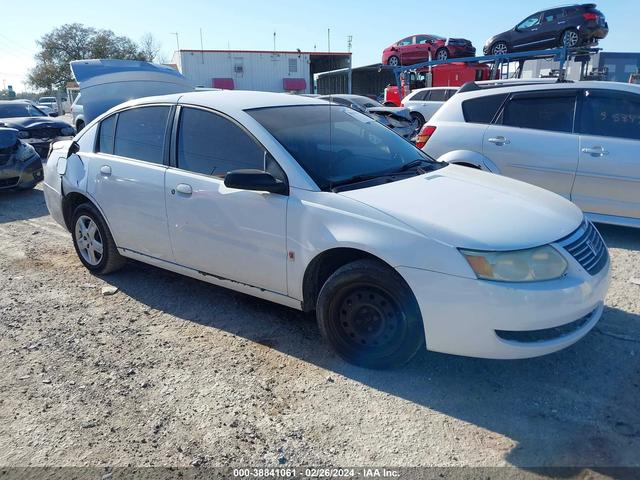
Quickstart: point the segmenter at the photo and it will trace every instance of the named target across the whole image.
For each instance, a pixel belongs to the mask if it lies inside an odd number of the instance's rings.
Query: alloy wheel
[[[438,51],[436,55],[436,59],[441,61],[446,60],[447,60],[449,55],[447,50],[446,49],[442,49]]]
[[[394,66],[394,67],[399,65],[399,61],[398,57],[394,56],[391,56],[388,60],[388,65],[390,66]]]
[[[500,43],[495,44],[492,49],[492,54],[495,55],[502,55],[508,53],[508,48],[505,42],[498,42]]]
[[[82,215],[76,220],[75,231],[75,238],[78,249],[84,260],[90,265],[95,266],[99,264],[102,259],[104,250],[102,238],[97,225],[92,218],[86,215]]]
[[[567,47],[575,47],[578,43],[579,39],[577,31],[569,30],[563,33],[563,45]]]

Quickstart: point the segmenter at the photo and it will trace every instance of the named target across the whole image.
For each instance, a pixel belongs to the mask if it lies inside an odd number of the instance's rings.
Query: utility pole
[[[273,49],[275,53],[276,50],[276,32],[274,29],[273,38]]]
[[[347,38],[348,41],[347,44],[349,54],[348,57],[348,84],[347,86],[348,94],[352,94],[352,57],[351,53],[352,49],[352,44],[353,36],[349,35]]]
[[[202,28],[200,28],[200,32],[201,50],[201,61],[203,65],[204,63],[204,54],[203,39]]]
[[[177,32],[171,32],[169,33],[176,36],[177,48],[178,52],[180,51],[179,38],[179,33]]]
[[[331,46],[330,41],[331,41],[330,36],[330,28],[327,29],[328,43],[328,51],[330,54],[331,50]]]

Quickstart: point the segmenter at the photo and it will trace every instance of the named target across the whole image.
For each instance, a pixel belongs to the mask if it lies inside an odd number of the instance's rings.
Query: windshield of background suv
[[[418,161],[425,163],[432,169],[442,166],[404,139],[368,116],[347,107],[328,104],[327,106],[321,105],[270,107],[246,111],[272,134],[306,171],[321,189],[328,190],[333,186],[358,177],[368,177],[401,172]]]
[[[15,103],[13,104],[8,104],[0,105],[0,118],[32,117],[47,116],[46,114],[34,106],[28,103]]]
[[[55,98],[53,97],[43,97],[39,99],[40,104],[41,103],[55,103],[57,102]]]

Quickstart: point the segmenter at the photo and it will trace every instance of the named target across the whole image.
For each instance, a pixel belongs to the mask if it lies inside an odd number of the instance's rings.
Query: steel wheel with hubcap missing
[[[396,271],[376,260],[359,260],[341,267],[330,277],[322,288],[318,298],[317,313],[320,330],[338,354],[346,360],[357,365],[373,368],[386,368],[402,365],[410,359],[424,343],[423,325],[415,298],[407,285]]]
[[[79,252],[87,263],[93,266],[97,266],[102,259],[104,248],[101,235],[95,222],[89,217],[85,215],[80,215],[76,221],[75,230],[75,238]]]
[[[493,45],[491,52],[494,55],[500,55],[507,54],[508,52],[508,47],[506,43],[504,42],[498,42]]]
[[[579,42],[579,36],[577,31],[573,30],[568,30],[563,33],[562,38],[561,45],[570,48],[576,47]]]

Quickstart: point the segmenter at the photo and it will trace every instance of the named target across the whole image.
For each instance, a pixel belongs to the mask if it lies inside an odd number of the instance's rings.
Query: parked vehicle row
[[[640,227],[640,166],[637,161],[640,150],[640,86],[622,83],[590,82],[485,86],[464,87],[436,113],[420,132],[417,145],[434,158],[494,172],[539,186],[572,200],[592,219],[598,222]]]
[[[549,191],[511,179],[434,160],[368,116],[346,106],[301,96],[253,92],[218,91],[181,93],[140,99],[120,104],[90,122],[72,141],[56,142],[46,165],[44,191],[48,208],[55,220],[70,230],[80,261],[90,270],[101,275],[116,270],[131,258],[305,311],[315,311],[322,334],[339,355],[353,363],[369,367],[388,367],[404,363],[422,348],[454,354],[494,358],[520,358],[541,355],[564,348],[582,338],[599,320],[610,277],[607,249],[595,228],[571,202]],[[99,111],[85,98],[84,110]],[[457,199],[442,209],[443,199]]]

